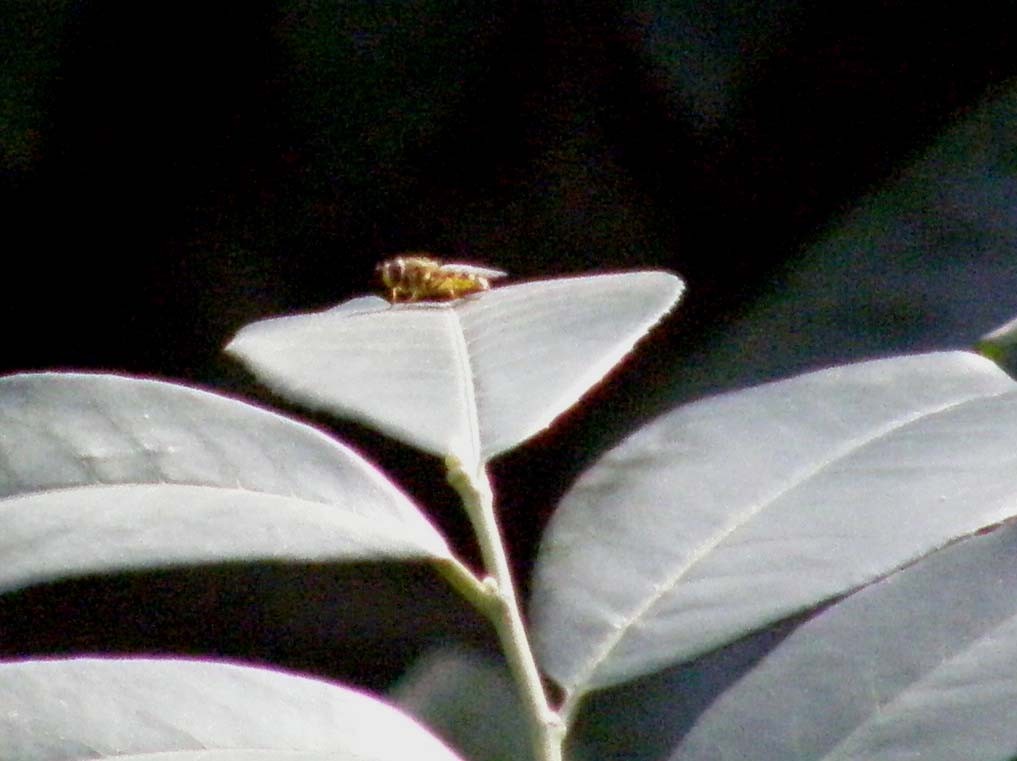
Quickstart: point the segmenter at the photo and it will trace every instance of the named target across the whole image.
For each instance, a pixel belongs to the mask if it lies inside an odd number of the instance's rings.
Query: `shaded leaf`
[[[620,682],[693,657],[890,572],[964,534],[1013,515],[1017,501],[1017,386],[988,360],[961,352],[888,359],[833,369],[706,400],[677,409],[631,437],[590,469],[567,495],[550,526],[538,558],[533,605],[535,643],[546,671],[574,694]]]
[[[762,382],[819,367],[891,354],[971,346],[982,334],[1017,314],[1017,272],[1013,253],[1017,248],[1017,160],[1017,83],[1011,82],[968,111],[929,143],[927,149],[893,174],[892,179],[833,219],[819,238],[736,318],[717,327],[716,336],[693,355],[677,354],[672,374],[675,380],[666,392],[672,404],[711,391]]]
[[[1012,670],[1017,599],[1011,592],[1017,580],[1017,526],[1013,522],[959,541],[821,610],[791,619],[692,661],[590,696],[573,730],[574,759],[642,761],[669,758],[685,761],[720,758],[781,759],[1002,759],[1011,757],[1014,745]]]
[[[1011,524],[990,534],[968,538],[854,594],[805,623],[707,709],[690,732],[673,750],[672,759],[750,758],[759,760],[890,761],[915,757],[927,761],[993,761],[1017,754],[1017,598],[1012,592],[1017,581],[1017,526]]]
[[[180,660],[116,659],[74,659],[0,664],[0,758],[23,761],[121,757],[128,755],[188,750],[204,761],[199,752],[222,751],[224,756],[211,755],[209,761],[246,761],[259,757],[253,751],[291,752],[295,761],[316,761],[327,758],[343,761],[402,761],[406,758],[451,761],[458,757],[405,714],[363,693],[332,684],[273,671],[218,663]]]
[[[423,722],[467,758],[488,761],[533,761],[533,756],[526,710],[520,702],[517,688],[505,663],[488,655],[458,647],[447,647],[434,651],[418,661],[394,687],[389,695],[399,707]]]
[[[307,405],[361,420],[401,440],[440,456],[453,455],[468,465],[476,465],[510,449],[547,427],[630,351],[635,342],[675,304],[684,286],[676,276],[661,272],[630,273],[539,281],[505,287],[452,302],[391,305],[375,297],[358,298],[326,312],[265,320],[243,328],[226,349],[277,392]]]
[[[83,573],[184,563],[261,559],[314,560],[447,557],[449,552],[441,535],[403,494],[358,455],[318,431],[248,404],[178,385],[106,375],[28,374],[0,378],[0,589],[6,590]]]

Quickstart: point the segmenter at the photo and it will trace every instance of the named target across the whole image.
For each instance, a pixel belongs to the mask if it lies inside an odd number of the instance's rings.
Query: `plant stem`
[[[487,617],[491,618],[495,608],[498,604],[496,591],[492,585],[486,584],[456,558],[440,558],[432,563],[437,570],[456,591],[468,602]]]
[[[495,628],[510,669],[520,690],[521,698],[530,715],[535,755],[539,761],[562,761],[564,726],[558,714],[550,705],[530,646],[504,544],[494,509],[494,497],[486,471],[482,465],[474,475],[463,469],[458,461],[450,458],[446,461],[449,482],[459,494],[473,525],[486,569],[490,575],[496,602],[485,609]]]

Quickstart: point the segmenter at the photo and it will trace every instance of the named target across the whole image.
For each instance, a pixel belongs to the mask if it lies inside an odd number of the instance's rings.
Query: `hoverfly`
[[[376,269],[385,288],[390,302],[439,301],[454,300],[469,294],[489,290],[491,280],[506,277],[507,273],[499,270],[458,263],[445,263],[428,256],[412,254],[394,257],[379,264]]]

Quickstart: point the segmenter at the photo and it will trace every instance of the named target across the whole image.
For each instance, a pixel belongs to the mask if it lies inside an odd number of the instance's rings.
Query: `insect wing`
[[[508,273],[495,269],[466,264],[454,263],[445,263],[438,266],[438,271],[448,276],[473,277],[492,279],[507,277]]]

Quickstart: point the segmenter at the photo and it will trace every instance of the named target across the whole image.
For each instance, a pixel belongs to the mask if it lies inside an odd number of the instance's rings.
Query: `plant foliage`
[[[0,591],[8,593],[83,575],[237,561],[343,563],[427,561],[491,623],[504,649],[504,666],[452,648],[424,661],[384,702],[348,688],[263,668],[189,659],[70,658],[0,663],[0,758],[30,761],[97,758],[215,761],[357,759],[701,759],[1006,759],[1017,750],[1017,596],[1011,594],[1017,575],[1017,384],[988,360],[964,351],[896,357],[821,371],[684,405],[643,427],[591,466],[563,499],[544,537],[533,581],[529,624],[525,623],[500,537],[486,464],[544,428],[602,378],[681,297],[682,282],[667,273],[642,272],[523,283],[447,303],[389,305],[375,298],[356,299],[329,311],[258,322],[240,331],[228,350],[278,392],[303,404],[358,419],[441,458],[476,531],[485,568],[479,573],[463,565],[425,514],[377,469],[345,446],[313,428],[240,401],[171,383],[107,375],[25,374],[0,378]],[[443,739],[407,714],[424,717]]]

